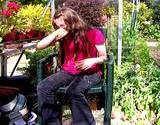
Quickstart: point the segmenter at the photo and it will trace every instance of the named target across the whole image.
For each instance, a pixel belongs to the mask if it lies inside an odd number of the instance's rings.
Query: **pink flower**
[[[2,10],[0,13],[1,15],[10,17],[12,14],[9,10]]]
[[[16,12],[18,12],[19,8],[20,10],[20,5],[15,2],[9,2],[8,1],[7,6],[10,10],[12,10]]]

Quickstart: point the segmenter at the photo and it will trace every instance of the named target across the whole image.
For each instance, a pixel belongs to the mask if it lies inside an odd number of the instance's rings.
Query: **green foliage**
[[[139,28],[142,29],[146,28],[145,27],[145,23],[148,23],[148,21],[152,21],[152,18],[153,10],[147,7],[148,6],[144,3],[140,3],[139,11],[138,12],[138,16],[137,20],[140,26]],[[125,18],[131,15],[132,13],[133,8],[136,8],[136,6],[132,3],[124,1],[123,11],[124,15]]]
[[[143,35],[147,37],[148,38],[152,39],[156,39],[156,40],[160,41],[160,25],[155,24],[153,25],[152,23],[151,25],[147,25],[145,29],[143,31]]]
[[[127,18],[129,19],[123,19],[123,28],[122,32],[123,38],[122,36],[123,45],[124,47],[129,48],[135,46],[135,42],[137,38],[138,32],[136,28],[134,30],[131,26],[131,18]]]
[[[160,0],[156,0],[154,3],[153,7],[154,13],[153,11],[153,16],[154,24],[156,24],[160,26]]]
[[[4,22],[0,21],[0,36],[2,37],[6,34],[10,32],[11,30],[10,31],[11,26],[3,23]]]
[[[52,28],[50,16],[50,12],[48,10],[45,16],[43,18],[41,15],[44,9],[45,8],[41,5],[43,4],[35,5],[30,5],[32,4],[24,6],[23,6],[17,14],[17,15],[14,19],[15,23],[15,27],[19,32],[23,32],[30,31],[32,29],[42,31],[49,31],[47,32],[51,31]]]
[[[160,39],[160,26],[159,22],[160,16],[159,10],[160,8],[159,4],[160,6],[160,2],[158,1],[154,3],[152,7],[152,3],[150,6],[150,8],[148,7],[147,6],[145,3],[143,3],[140,5],[140,9],[138,13],[138,18],[139,28],[141,32],[142,35],[143,33],[143,37],[144,36],[151,39],[155,39],[159,41]]]
[[[152,19],[153,11],[150,7],[149,9],[145,3],[141,3],[140,6],[138,14],[138,22],[140,27],[138,28],[142,30],[145,28],[146,24],[147,26],[150,22],[151,24]]]
[[[160,125],[160,117],[157,121],[156,125]]]
[[[160,43],[158,43],[157,48],[159,48],[160,50]]]
[[[20,6],[18,3],[14,2],[14,8],[13,10],[12,6],[8,5],[8,1],[9,2],[11,1],[2,0],[0,3],[0,36],[2,36],[2,37],[6,35],[8,33],[12,31],[14,27],[14,19],[16,15],[19,10]]]
[[[132,59],[133,62],[136,63],[140,64],[143,68],[144,67],[149,64],[151,63],[151,58],[149,53],[149,49],[147,45],[145,40],[141,38],[140,37],[137,41],[136,39],[136,44],[134,49],[133,49],[131,53]]]
[[[138,33],[139,33],[137,29],[137,27],[135,27],[133,28],[131,24],[131,16],[126,17],[128,18],[123,18],[123,22],[122,37],[122,43],[123,41],[122,46],[123,46],[122,51],[122,59],[123,63],[125,61],[129,61],[129,62],[133,61],[133,55],[131,55],[131,53],[135,47],[136,45],[136,41],[138,37]],[[117,25],[114,25],[117,24],[118,23],[117,18],[115,16],[111,16],[113,17],[109,20],[110,22],[109,21],[109,26],[108,28],[112,27],[112,33],[108,35],[111,42],[111,47],[112,45],[111,51],[112,51],[117,55],[118,44],[117,41],[118,38],[117,33],[118,32],[117,29]],[[112,23],[116,23],[114,24]],[[117,57],[116,58],[117,60]]]
[[[140,3],[138,14],[137,23],[139,27],[138,28],[143,36],[148,37],[146,38],[150,38],[158,40],[160,39],[160,32],[159,19],[160,15],[158,7],[159,7],[157,3],[155,6],[156,7],[150,8],[144,3]],[[125,1],[124,4],[124,16],[126,20],[126,17],[129,17],[132,13],[132,9],[137,7],[132,3],[128,2]]]
[[[26,58],[29,59],[28,65],[30,65],[26,68],[25,69],[25,73],[29,75],[30,76],[32,80],[32,84],[36,85],[37,83],[37,74],[36,76],[37,72],[36,74],[37,68],[37,61],[43,58],[49,56],[47,55],[51,54],[52,51],[53,53],[53,48],[50,47],[42,50],[35,51],[34,53],[30,52],[25,52]]]
[[[117,108],[117,106],[121,106],[122,111],[124,111],[127,116],[132,119],[135,115],[137,111],[141,112],[143,111],[147,111],[146,119],[150,119],[150,113],[153,111],[157,116],[160,109],[160,99],[159,101],[160,94],[159,90],[160,88],[159,84],[160,78],[160,69],[156,68],[158,67],[152,63],[148,64],[146,67],[146,68],[141,67],[141,65],[137,64],[135,65],[132,63],[125,62],[127,63],[123,63],[123,64],[120,68],[118,67],[115,68],[115,72],[114,91],[114,104]]]
[[[131,15],[132,11],[132,9],[135,5],[134,4],[130,2],[124,1],[123,8],[123,13],[124,17],[127,17]]]

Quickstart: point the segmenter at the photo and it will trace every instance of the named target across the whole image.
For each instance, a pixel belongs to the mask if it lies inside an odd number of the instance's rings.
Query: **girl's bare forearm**
[[[39,42],[37,43],[36,48],[39,49],[43,49],[49,46],[52,42],[57,42],[55,41],[56,35],[54,31],[53,33],[52,33],[44,38]]]

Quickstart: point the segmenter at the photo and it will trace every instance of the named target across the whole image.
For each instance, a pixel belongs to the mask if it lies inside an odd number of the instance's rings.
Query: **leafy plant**
[[[14,25],[13,20],[20,8],[20,5],[18,3],[14,2],[7,1],[9,2],[5,3],[7,4],[5,8],[3,4],[3,6],[2,10],[0,12],[0,36],[2,36],[2,37],[13,30],[14,29]]]
[[[37,84],[37,74],[36,76],[37,72],[36,74],[37,68],[37,61],[41,59],[42,58],[46,57],[50,54],[51,54],[52,51],[53,53],[53,48],[50,47],[42,50],[40,50],[36,51],[32,53],[33,52],[25,52],[26,58],[29,59],[28,65],[29,66],[23,69],[25,74],[26,74],[31,77],[32,81],[32,84],[36,86]]]
[[[154,39],[160,41],[160,25],[156,24],[150,24],[152,25],[148,25],[143,31],[143,35],[147,36],[147,38]]]
[[[140,38],[136,40],[135,48],[133,49],[131,53],[133,62],[136,63],[140,64],[143,68],[144,67],[151,63],[151,58],[149,53],[149,49],[145,40],[141,38]]]
[[[160,17],[160,1],[159,0],[155,0],[157,1],[154,1],[153,8],[153,16],[154,24],[156,24],[160,26],[160,21],[159,23]]]
[[[138,64],[134,65],[133,63],[126,63],[128,62],[124,63],[123,64],[120,68],[116,67],[115,70],[114,92],[114,104],[116,107],[121,106],[121,110],[124,111],[127,116],[131,119],[138,113],[136,112],[142,112],[146,111],[146,113],[145,118],[149,120],[149,119],[153,119],[151,118],[155,115],[156,116],[160,115],[158,113],[160,109],[160,103],[159,98],[160,94],[159,89],[160,73],[160,69],[158,69],[156,65],[153,64],[155,63],[151,63],[146,66],[146,68],[140,67],[142,66]],[[151,112],[155,113],[154,114],[154,115],[151,115]]]
[[[153,11],[150,7],[149,9],[145,3],[140,3],[138,14],[138,16],[137,20],[140,27],[138,28],[142,30],[144,29],[146,25],[152,21],[152,17]],[[130,2],[124,1],[123,11],[124,15],[125,18],[131,15],[132,13],[133,8],[137,6],[135,5],[134,4]]]
[[[16,18],[15,19],[15,28],[20,32],[27,32],[33,29],[35,30],[44,31],[48,32],[51,31],[52,27],[50,19],[50,14],[49,9],[47,12],[45,16],[43,18],[41,15],[44,9],[45,8],[41,5],[43,4],[37,5],[30,5],[32,4],[24,6],[23,6],[17,14]]]

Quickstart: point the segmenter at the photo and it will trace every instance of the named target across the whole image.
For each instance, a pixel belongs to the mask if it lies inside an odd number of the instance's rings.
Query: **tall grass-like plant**
[[[133,61],[134,55],[131,54],[135,47],[136,47],[136,43],[138,36],[138,31],[136,26],[134,29],[133,29],[131,25],[131,16],[130,16],[127,18],[123,19],[123,23],[122,36],[122,62],[128,61],[131,62]],[[112,30],[111,39],[112,49],[111,49],[115,54],[116,56],[117,54],[118,45],[117,40],[117,25],[112,25],[114,24],[110,25],[112,26]],[[112,19],[110,23],[114,23],[113,22],[113,19]],[[116,58],[117,60],[117,57]]]

